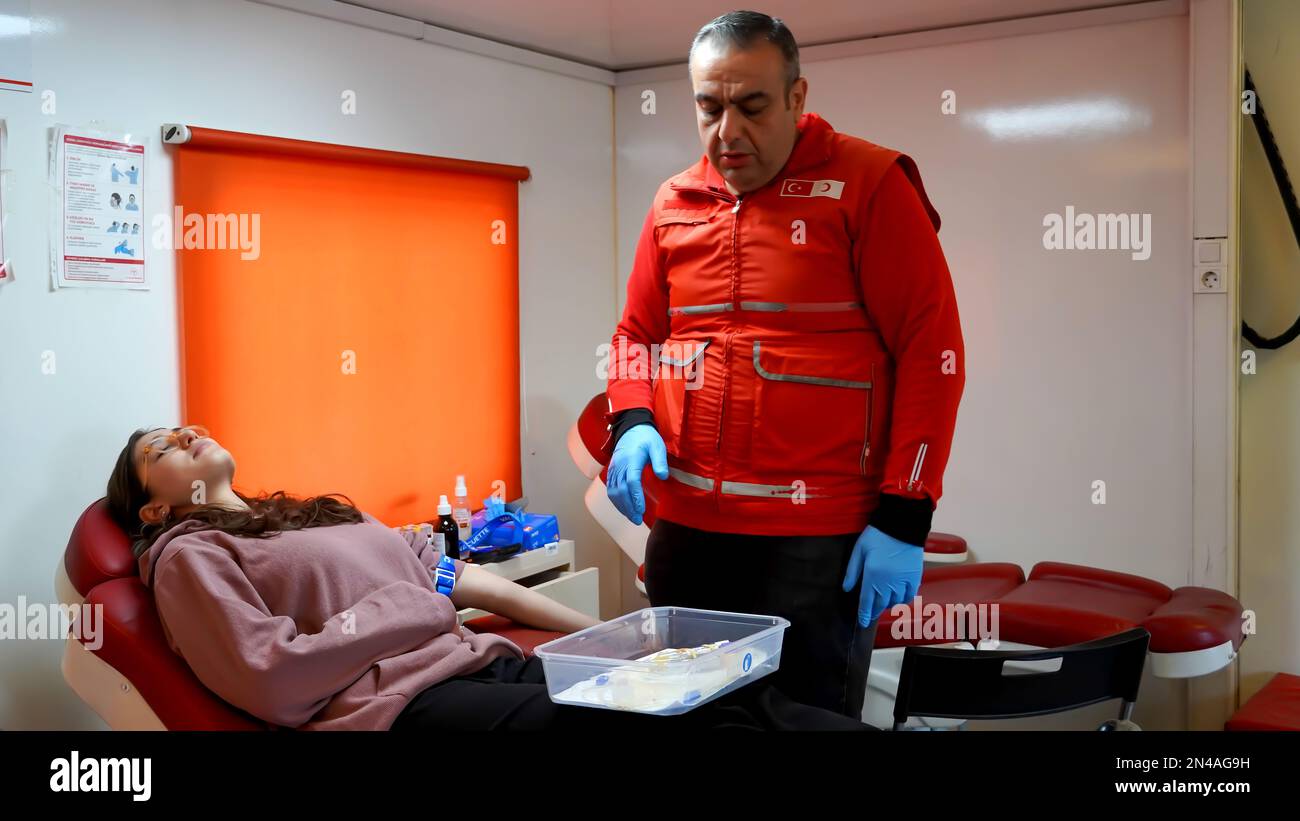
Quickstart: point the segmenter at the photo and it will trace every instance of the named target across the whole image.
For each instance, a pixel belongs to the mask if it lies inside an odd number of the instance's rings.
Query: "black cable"
[[[1251,116],[1274,178],[1280,193],[1298,246],[1300,246],[1300,209],[1295,192],[1250,73],[1247,67],[1245,74],[1245,89],[1254,96],[1254,110]],[[1280,348],[1300,337],[1300,316],[1282,335],[1265,339],[1243,320],[1241,334],[1254,348],[1273,349]]]

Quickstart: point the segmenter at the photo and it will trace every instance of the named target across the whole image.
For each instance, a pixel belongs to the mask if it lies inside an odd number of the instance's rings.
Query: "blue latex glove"
[[[642,474],[647,463],[651,464],[654,473],[661,481],[668,478],[667,452],[663,440],[655,427],[649,424],[638,424],[625,431],[618,441],[607,470],[607,494],[617,509],[635,525],[641,525],[645,508],[644,494],[642,488]]]
[[[861,586],[859,603],[858,622],[863,627],[867,627],[878,618],[881,613],[898,604],[908,604],[914,599],[921,581],[923,565],[924,547],[902,542],[869,525],[856,542],[842,585],[844,591],[849,593],[860,580]]]

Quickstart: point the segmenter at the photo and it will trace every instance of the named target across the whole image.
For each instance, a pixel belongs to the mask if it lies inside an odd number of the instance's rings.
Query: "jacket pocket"
[[[654,223],[656,227],[679,224],[684,225],[696,225],[710,222],[711,214],[704,210],[689,210],[681,212],[667,212],[657,215]]]
[[[703,375],[703,354],[711,340],[669,340],[662,343],[654,377],[653,394],[655,424],[664,442],[667,453],[674,456],[680,456],[682,438],[688,412],[689,397],[693,391],[699,388]]]
[[[755,340],[752,346],[752,361],[756,376],[756,398],[751,457],[753,469],[796,479],[802,474],[866,475],[870,456],[874,366],[866,352],[847,354],[842,340]]]

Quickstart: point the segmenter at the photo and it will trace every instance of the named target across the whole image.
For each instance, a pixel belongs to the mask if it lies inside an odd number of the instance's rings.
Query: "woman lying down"
[[[301,500],[279,493],[251,498],[232,489],[236,460],[199,426],[135,431],[128,439],[107,485],[110,513],[133,539],[141,579],[152,589],[167,640],[203,684],[227,702],[272,725],[302,729],[442,730],[620,728],[642,731],[700,728],[865,730],[871,727],[843,715],[792,701],[761,680],[680,716],[661,716],[555,704],[549,698],[540,658],[529,658],[509,639],[458,627],[458,608],[479,608],[539,629],[570,632],[592,626],[597,621],[481,568],[443,557],[428,544],[428,531],[392,529],[333,494]]]

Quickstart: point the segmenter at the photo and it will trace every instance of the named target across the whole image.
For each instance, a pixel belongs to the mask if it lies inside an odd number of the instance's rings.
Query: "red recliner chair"
[[[56,591],[65,606],[102,605],[102,623],[96,624],[99,634],[91,643],[73,631],[67,638],[61,668],[68,685],[113,729],[230,730],[277,729],[221,700],[201,683],[184,660],[169,648],[150,592],[139,579],[127,536],[109,517],[104,498],[92,503],[78,519],[56,574]],[[497,615],[470,620],[464,625],[475,632],[492,632],[506,636],[530,656],[535,647],[564,634],[523,627]]]

